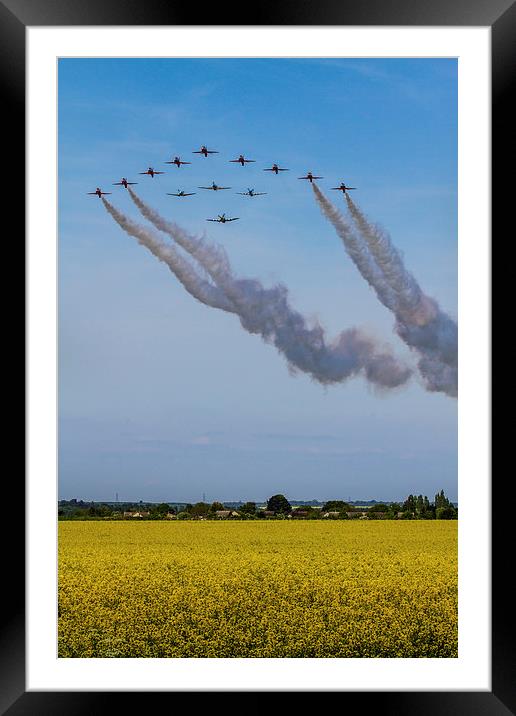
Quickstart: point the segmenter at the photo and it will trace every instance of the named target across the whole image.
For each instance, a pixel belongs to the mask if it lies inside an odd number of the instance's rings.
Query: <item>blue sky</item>
[[[424,291],[457,318],[457,67],[454,59],[62,59],[59,63],[59,490],[60,498],[151,500],[200,500],[263,499],[279,491],[291,498],[401,499],[411,492],[432,496],[442,487],[453,500],[457,498],[457,403],[444,395],[427,393],[417,380],[390,394],[378,395],[360,378],[326,389],[303,375],[290,375],[284,358],[258,337],[245,333],[235,317],[197,303],[164,266],[116,226],[97,198],[86,195],[100,185],[117,208],[142,222],[124,188],[111,186],[123,176],[135,181],[141,198],[193,233],[205,231],[226,249],[237,274],[260,279],[268,286],[280,281],[289,287],[291,305],[309,317],[317,317],[332,336],[351,326],[362,326],[414,365],[415,358],[393,332],[394,320],[354,268],[334,231],[319,212],[307,183],[296,179],[308,170],[323,175],[322,191],[342,181],[359,188],[352,197],[371,220],[385,227]],[[222,212],[242,218],[230,225],[207,224],[205,219]],[[226,192],[203,192],[195,187],[213,181],[233,188]],[[291,169],[278,177],[261,170],[274,162]],[[191,153],[204,144],[221,152],[207,159]],[[257,162],[243,168],[227,161],[242,153]],[[180,169],[163,163],[177,154],[193,164]],[[165,195],[179,188],[199,193],[185,200]],[[234,194],[250,187],[268,194],[254,199]],[[167,172],[159,177],[137,176],[149,166]],[[329,197],[344,210],[343,198],[335,191]]]

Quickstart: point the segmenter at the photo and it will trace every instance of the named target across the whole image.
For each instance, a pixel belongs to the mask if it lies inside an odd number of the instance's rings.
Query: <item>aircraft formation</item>
[[[208,218],[207,221],[221,223],[223,224],[240,219],[238,217],[228,217],[223,213],[214,218]],[[244,167],[249,163],[255,163],[256,160],[247,158],[241,153],[237,158],[228,160],[231,163],[237,163]],[[206,145],[202,145],[200,149],[191,153],[202,155],[206,158],[213,154],[219,154],[218,150],[208,149]],[[213,180],[211,186],[199,186],[198,189],[215,191],[226,190],[230,190],[232,187],[218,185]],[[174,156],[174,158],[164,163],[174,165],[179,169],[184,165],[189,165],[193,162],[184,161],[178,156]],[[246,192],[235,192],[243,196],[253,197],[266,195],[268,192],[259,192],[254,190],[254,188],[247,188]],[[273,163],[271,167],[263,169],[263,171],[271,172],[277,175],[281,172],[289,171],[289,169],[284,167],[280,167],[277,163]],[[167,195],[181,198],[195,195],[198,192],[186,192],[182,189],[178,189],[176,193],[167,193]],[[324,177],[314,174],[309,170],[306,175],[297,178],[301,180],[306,180],[312,183],[316,179],[323,179]],[[139,172],[140,175],[148,175],[153,179],[155,175],[160,175],[166,172],[156,170],[152,167],[148,167],[146,171]],[[357,188],[348,186],[342,181],[339,186],[331,187],[332,190],[342,191],[344,195],[350,190],[354,190]],[[122,186],[127,189],[130,186],[137,184],[124,177],[119,182],[113,182],[113,185]],[[94,192],[88,192],[89,195],[95,195],[101,198],[105,195],[111,194],[111,192],[104,192],[98,186]]]

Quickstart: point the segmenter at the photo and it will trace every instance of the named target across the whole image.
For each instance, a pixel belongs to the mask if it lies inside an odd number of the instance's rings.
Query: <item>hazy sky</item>
[[[308,184],[295,178],[310,170],[325,177],[318,183],[323,191],[342,181],[359,188],[352,197],[369,218],[385,227],[424,291],[457,318],[457,65],[454,59],[282,59],[66,59],[59,61],[59,496],[63,499],[125,500],[184,501],[242,499],[262,500],[280,491],[292,499],[401,499],[410,493],[433,495],[442,488],[451,499],[457,499],[457,401],[444,395],[428,393],[416,377],[406,387],[379,395],[360,377],[326,389],[303,374],[290,375],[285,359],[259,337],[246,333],[235,316],[202,305],[186,293],[168,269],[114,223],[98,198],[86,195],[100,185],[114,205],[136,221],[143,222],[124,188],[111,186],[123,176],[139,183],[135,190],[151,205],[192,232],[203,232],[226,248],[237,275],[288,285],[291,305],[309,317],[318,317],[331,337],[352,326],[363,327],[415,366],[415,357],[393,332],[394,319],[359,275],[330,224],[321,215]],[[229,225],[207,224],[205,219],[223,212],[242,219]],[[214,181],[232,187],[232,192],[203,192],[195,187]],[[274,162],[291,169],[279,177],[261,170]],[[203,144],[221,153],[207,158],[191,153]],[[257,162],[245,167],[227,162],[242,153]],[[269,194],[252,199],[234,194],[250,187]],[[179,188],[199,193],[184,200],[165,195]],[[177,154],[193,164],[180,168],[163,163]],[[167,172],[160,177],[137,176],[149,166]],[[328,191],[327,195],[346,213],[342,195]]]

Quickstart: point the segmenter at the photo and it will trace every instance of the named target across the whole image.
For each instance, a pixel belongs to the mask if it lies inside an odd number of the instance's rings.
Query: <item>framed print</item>
[[[502,162],[500,132],[507,127],[508,79],[514,66],[514,6],[507,1],[468,7],[398,3],[387,12],[382,3],[366,2],[355,8],[278,6],[241,25],[207,15],[194,24],[189,10],[164,10],[158,2],[55,3],[2,0],[2,71],[10,118],[8,197],[21,182],[26,146],[27,449],[26,494],[16,482],[10,504],[26,503],[25,530],[14,522],[7,567],[11,576],[1,640],[2,713],[102,713],[121,703],[175,698],[177,692],[246,691],[345,691],[357,709],[364,699],[392,713],[516,713],[513,672],[514,650],[503,616],[511,610],[501,580],[501,555],[509,534],[505,522],[494,518],[493,505],[506,500],[506,485],[491,481],[490,406],[491,125],[493,159]],[[493,193],[493,216],[502,221],[508,187]]]

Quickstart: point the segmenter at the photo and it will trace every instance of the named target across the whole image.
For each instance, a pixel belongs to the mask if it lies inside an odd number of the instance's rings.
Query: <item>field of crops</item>
[[[59,657],[457,657],[457,521],[357,521],[139,522],[59,522]]]

